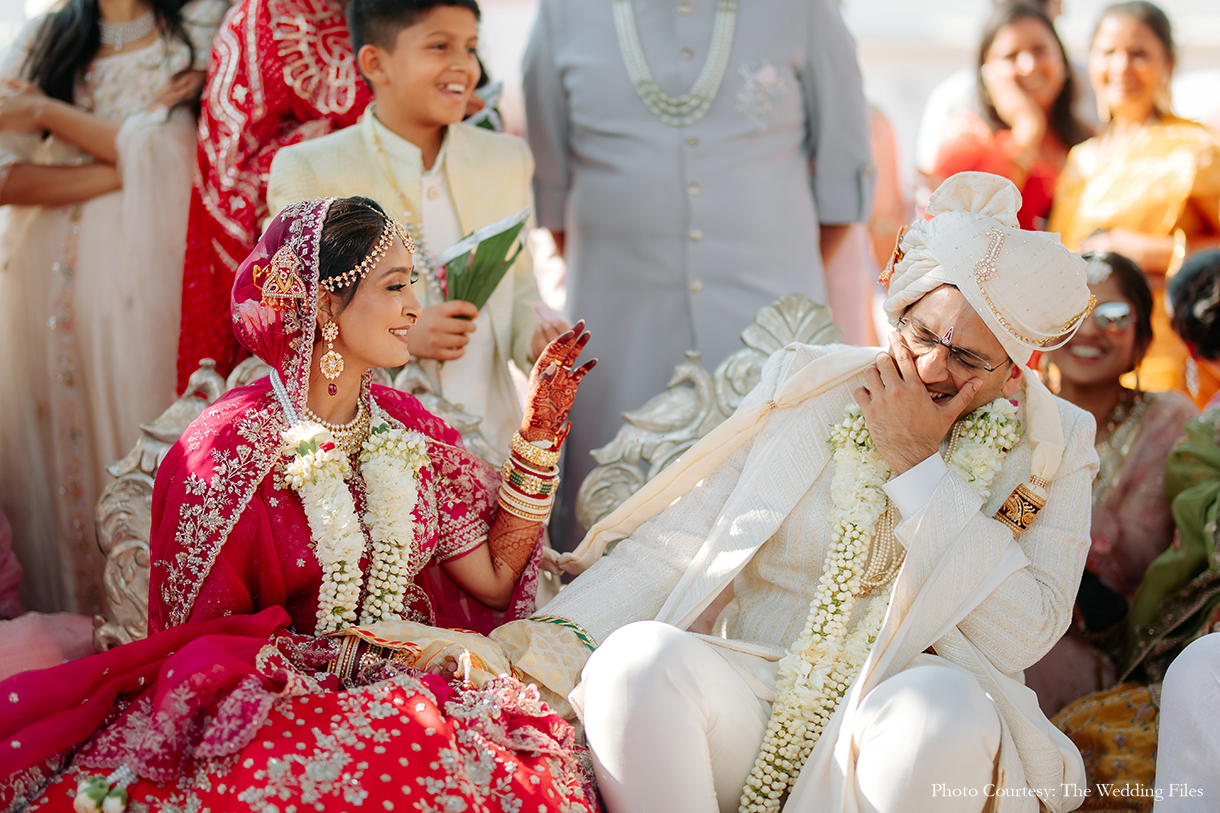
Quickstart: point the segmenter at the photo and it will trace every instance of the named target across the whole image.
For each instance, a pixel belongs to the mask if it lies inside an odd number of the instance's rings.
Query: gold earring
[[[328,322],[322,329],[322,335],[327,344],[327,351],[321,358],[319,363],[321,372],[328,381],[328,394],[334,397],[337,393],[337,388],[333,381],[337,379],[344,369],[344,361],[341,355],[333,349],[333,341],[338,338],[339,330],[336,323]]]

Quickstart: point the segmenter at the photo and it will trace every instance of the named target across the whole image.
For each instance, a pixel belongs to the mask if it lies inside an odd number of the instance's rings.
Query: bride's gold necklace
[[[345,424],[335,424],[323,420],[307,406],[304,409],[304,418],[319,424],[328,430],[335,439],[336,446],[353,460],[357,457],[364,441],[368,437],[371,427],[370,415],[362,399],[358,404],[357,414],[353,420]]]

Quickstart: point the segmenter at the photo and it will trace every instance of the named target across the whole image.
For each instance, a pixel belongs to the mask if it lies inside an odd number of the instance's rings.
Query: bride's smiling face
[[[406,364],[411,358],[407,348],[407,335],[423,309],[411,286],[415,274],[412,257],[396,234],[391,246],[375,267],[360,281],[350,302],[343,307],[340,295],[327,293],[331,313],[339,313],[335,321],[340,331],[333,348],[343,357],[345,366],[350,365],[357,371],[374,368],[395,368]]]

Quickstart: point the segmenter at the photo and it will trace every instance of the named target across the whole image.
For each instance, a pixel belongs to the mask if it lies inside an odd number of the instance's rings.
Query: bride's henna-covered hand
[[[521,434],[527,441],[550,440],[556,449],[562,443],[570,427],[566,422],[580,381],[596,365],[596,358],[574,369],[577,359],[590,337],[582,320],[571,329],[561,335],[549,344],[538,359],[531,374]]]

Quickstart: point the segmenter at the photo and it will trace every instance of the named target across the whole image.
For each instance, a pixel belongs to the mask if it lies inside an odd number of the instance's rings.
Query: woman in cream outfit
[[[0,348],[0,421],[0,502],[13,524],[14,548],[26,572],[22,596],[32,609],[101,612],[103,560],[94,538],[94,505],[109,479],[104,467],[120,459],[138,439],[140,423],[153,420],[174,400],[174,337],[177,331],[186,224],[196,145],[194,118],[187,107],[173,105],[199,88],[213,36],[227,4],[218,0],[195,0],[180,11],[183,38],[166,32],[167,4],[97,0],[75,0],[58,14],[90,9],[103,22],[118,8],[137,18],[158,8],[152,29],[119,48],[97,48],[78,77],[70,105],[44,95],[37,81],[0,102],[0,197],[0,211]],[[50,15],[31,21],[0,58],[0,78],[29,81],[27,61]],[[117,173],[110,184],[57,193],[46,172],[51,167],[83,177]],[[55,108],[56,121],[23,128],[9,100],[28,104],[27,110]],[[63,116],[75,116],[76,128],[61,127]]]

